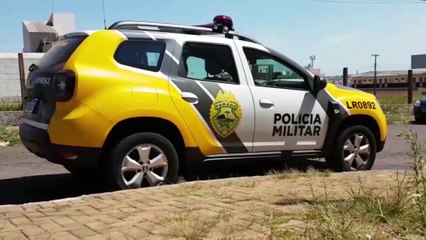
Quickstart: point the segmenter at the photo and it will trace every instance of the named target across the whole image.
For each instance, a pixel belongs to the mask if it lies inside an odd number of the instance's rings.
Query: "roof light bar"
[[[231,31],[234,31],[233,22],[232,18],[228,16],[224,15],[218,15],[216,16],[215,16],[212,23],[201,25],[197,25],[200,27],[211,28],[213,32],[227,34]]]

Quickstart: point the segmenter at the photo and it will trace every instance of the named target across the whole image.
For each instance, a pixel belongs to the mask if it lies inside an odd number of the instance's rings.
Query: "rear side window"
[[[146,70],[157,72],[160,70],[166,46],[165,42],[151,41],[139,41],[129,40],[131,41],[126,41],[121,44],[116,51],[114,57],[117,62],[124,65]]]
[[[38,67],[42,69],[45,68],[49,68],[61,64],[65,64],[66,62],[79,45],[80,45],[87,36],[76,36],[68,38],[55,42],[51,48],[45,53],[38,63]]]

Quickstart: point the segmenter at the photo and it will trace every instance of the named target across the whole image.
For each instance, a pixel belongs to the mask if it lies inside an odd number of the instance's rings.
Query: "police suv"
[[[105,181],[114,189],[136,188],[176,182],[179,174],[192,179],[203,163],[214,160],[253,159],[300,156],[320,158],[324,157],[332,168],[338,171],[368,170],[372,168],[377,153],[383,149],[387,133],[386,120],[378,102],[373,95],[357,90],[331,84],[312,74],[290,59],[251,38],[234,32],[232,19],[226,16],[216,16],[212,24],[192,26],[132,21],[119,21],[105,30],[71,33],[61,37],[37,64],[33,65],[26,84],[24,119],[20,127],[20,138],[29,151],[54,163],[60,164],[73,173],[94,173],[102,170]]]

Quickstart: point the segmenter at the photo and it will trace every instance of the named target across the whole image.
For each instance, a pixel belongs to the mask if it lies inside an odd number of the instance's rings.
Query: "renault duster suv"
[[[249,159],[261,159],[298,156],[324,158],[337,171],[371,170],[377,153],[383,149],[387,132],[385,116],[374,96],[364,92],[331,84],[312,74],[285,56],[248,37],[234,32],[230,17],[216,16],[212,25],[188,26],[147,22],[127,21],[117,22],[106,30],[73,33],[62,36],[44,56],[29,75],[26,87],[24,119],[20,129],[21,140],[29,151],[54,163],[60,164],[73,173],[103,169],[106,183],[116,189],[136,188],[176,182],[180,172],[187,178],[195,177],[201,164],[212,160]]]

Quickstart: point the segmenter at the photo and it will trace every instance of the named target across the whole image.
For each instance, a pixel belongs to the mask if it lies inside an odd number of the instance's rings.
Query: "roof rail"
[[[108,29],[123,30],[140,30],[165,32],[176,33],[192,34],[207,35],[218,35],[222,34],[229,38],[236,37],[241,40],[246,41],[257,43],[257,41],[251,38],[246,36],[240,35],[234,31],[230,31],[226,34],[222,33],[218,33],[211,28],[200,26],[196,26],[182,25],[162,23],[155,22],[133,21],[119,21],[112,24]]]
[[[208,33],[215,34],[211,28],[195,26],[179,25],[163,23],[152,22],[136,21],[118,21],[110,26],[108,29],[112,29],[133,30],[149,30],[167,32],[180,32],[203,33]]]

